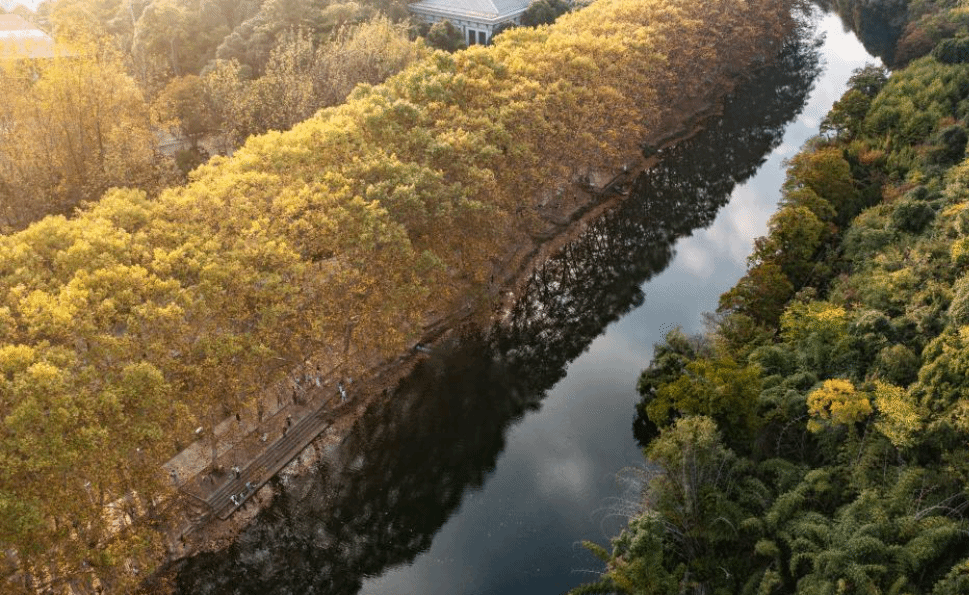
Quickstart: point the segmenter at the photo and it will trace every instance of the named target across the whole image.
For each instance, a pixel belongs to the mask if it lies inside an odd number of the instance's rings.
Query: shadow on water
[[[751,176],[781,139],[785,126],[797,116],[819,71],[817,45],[812,34],[804,33],[787,45],[779,62],[762,70],[728,99],[723,117],[710,121],[706,130],[689,141],[663,152],[661,165],[640,176],[623,205],[596,222],[534,275],[512,312],[509,324],[486,335],[474,331],[440,348],[395,389],[392,406],[373,407],[361,418],[348,438],[326,455],[318,471],[288,481],[270,508],[262,512],[231,546],[218,553],[200,555],[177,565],[177,589],[183,594],[351,594],[359,591],[363,579],[408,562],[430,547],[434,535],[461,503],[464,493],[481,486],[498,461],[509,428],[528,411],[538,409],[547,391],[564,376],[566,367],[609,323],[645,301],[640,285],[670,264],[675,240],[711,223],[735,186]]]
[[[839,15],[845,27],[853,31],[862,43],[868,53],[881,59],[883,63],[890,66],[894,64],[896,49],[907,19],[908,3],[904,0],[881,0],[877,1],[861,0],[816,0],[817,4]]]

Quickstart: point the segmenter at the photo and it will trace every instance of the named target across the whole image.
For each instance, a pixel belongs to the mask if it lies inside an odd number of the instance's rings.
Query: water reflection
[[[799,113],[819,68],[816,44],[805,34],[787,46],[779,63],[762,71],[728,100],[725,113],[692,141],[663,153],[663,164],[640,177],[623,206],[591,226],[586,233],[538,271],[512,312],[510,323],[485,337],[472,330],[422,363],[395,391],[393,407],[372,408],[361,420],[350,437],[328,456],[318,472],[292,481],[277,500],[225,552],[198,556],[182,564],[177,580],[180,592],[188,594],[257,593],[357,593],[364,579],[409,562],[429,547],[433,537],[471,489],[481,486],[501,454],[508,428],[527,411],[538,408],[546,392],[564,375],[566,366],[612,321],[644,301],[640,285],[669,265],[676,239],[710,223],[736,184],[749,178],[780,139],[785,125]]]
[[[728,98],[724,114],[693,139],[662,152],[662,164],[638,177],[628,200],[593,224],[588,231],[550,260],[534,276],[515,307],[509,328],[496,334],[497,351],[528,364],[519,366],[531,376],[530,387],[537,392],[549,388],[564,376],[565,368],[608,324],[643,303],[642,284],[670,264],[675,240],[711,224],[720,208],[728,201],[734,187],[750,178],[781,140],[784,126],[797,115],[820,68],[816,46],[801,39],[785,48],[781,61]]]
[[[906,22],[907,4],[906,0],[884,0],[880,3],[861,0],[820,0],[818,4],[838,14],[846,28],[854,32],[869,54],[879,57],[885,65],[893,66],[897,42],[901,36]]]

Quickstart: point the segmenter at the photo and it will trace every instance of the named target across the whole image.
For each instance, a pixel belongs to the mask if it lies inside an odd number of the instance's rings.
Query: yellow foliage
[[[823,386],[809,393],[807,400],[809,413],[812,418],[808,422],[808,429],[813,432],[817,432],[823,429],[828,424],[838,426],[852,424],[862,420],[872,413],[872,407],[865,393],[857,391],[850,381],[842,379],[832,379],[824,382]]]
[[[36,351],[32,348],[26,345],[4,345],[0,347],[0,374],[7,376],[12,376],[23,371],[34,362],[36,355]]]
[[[952,242],[950,249],[950,257],[953,263],[960,264],[966,263],[969,258],[969,236],[960,238]]]
[[[903,447],[911,444],[913,435],[921,428],[922,422],[915,403],[905,389],[876,380],[873,396],[878,415],[875,427],[887,437],[896,447]]]
[[[34,61],[25,60],[0,69],[0,146],[0,229],[18,229],[48,214],[67,213],[82,201],[98,199],[110,186],[133,184],[149,188],[159,183],[159,170],[155,166],[155,140],[150,124],[148,107],[133,79],[125,74],[120,56],[103,46],[84,44],[61,49],[63,55],[57,58]]]
[[[843,307],[824,302],[813,302],[806,304],[797,302],[788,307],[781,317],[781,324],[782,334],[787,341],[800,342],[812,335],[817,335],[833,340],[843,335],[847,332],[848,314]]]
[[[941,219],[946,220],[954,218],[964,212],[969,206],[969,202],[961,202],[956,204],[950,205],[943,209],[939,216]]]

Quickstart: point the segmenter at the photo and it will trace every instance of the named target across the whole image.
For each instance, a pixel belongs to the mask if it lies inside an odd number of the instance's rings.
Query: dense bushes
[[[613,551],[598,592],[707,593],[956,593],[965,588],[969,555],[969,448],[969,276],[969,160],[965,160],[969,83],[960,40],[939,44],[932,57],[918,58],[884,82],[874,68],[860,73],[825,121],[826,138],[815,140],[791,161],[778,212],[771,219],[768,236],[757,241],[747,274],[721,298],[717,325],[709,337],[686,340],[679,331],[671,333],[641,377],[636,427],[653,424],[646,458],[689,423],[709,428],[691,444],[677,442],[682,466],[693,463],[693,449],[709,444],[709,435],[729,436],[730,458],[721,461],[722,470],[741,468],[759,482],[744,494],[708,493],[700,508],[715,502],[720,517],[691,526],[690,538],[706,546],[701,555],[681,546],[678,524],[684,508],[655,498],[669,479],[653,480],[644,491],[649,525],[638,524],[620,539],[638,538],[647,528],[655,550],[644,560],[675,585],[653,588],[646,580],[617,582],[616,571],[636,565],[638,558]],[[740,397],[710,379],[727,377],[737,369],[757,369]],[[947,26],[965,19],[962,9],[953,19],[935,18]],[[927,21],[912,26],[906,52],[915,47],[912,37]],[[721,542],[723,520],[735,531]],[[719,407],[750,415],[723,416]],[[875,83],[868,94],[862,78]]]
[[[969,38],[950,38],[942,41],[933,48],[931,55],[940,62],[948,64],[952,64],[969,62]]]

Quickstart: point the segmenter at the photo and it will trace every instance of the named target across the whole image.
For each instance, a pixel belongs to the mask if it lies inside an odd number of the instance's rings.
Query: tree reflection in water
[[[863,0],[816,0],[819,5],[839,15],[846,28],[851,29],[862,43],[868,53],[879,58],[887,65],[893,66],[895,57],[896,47],[907,20],[907,2],[903,0],[882,0],[875,2]]]
[[[437,350],[395,389],[392,406],[374,407],[358,422],[350,436],[327,456],[318,471],[289,481],[271,507],[261,513],[233,544],[221,552],[196,556],[177,565],[177,588],[184,594],[350,594],[359,591],[363,578],[378,575],[392,566],[408,563],[431,545],[432,538],[461,502],[464,492],[481,486],[501,454],[508,428],[529,410],[537,409],[548,390],[564,376],[566,367],[609,323],[645,301],[640,285],[670,264],[675,240],[711,223],[735,186],[751,176],[782,137],[785,126],[800,112],[820,67],[813,33],[804,32],[786,46],[781,61],[763,69],[729,98],[723,116],[710,121],[706,130],[690,141],[663,152],[661,165],[640,176],[623,204],[599,220],[535,274],[512,311],[509,323],[487,334],[471,332]]]

